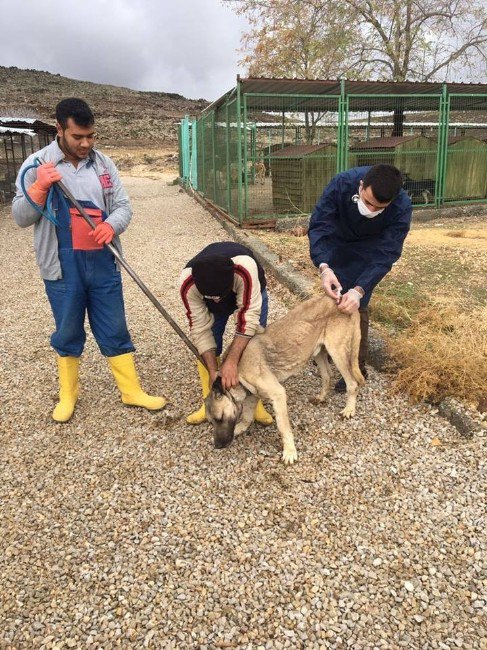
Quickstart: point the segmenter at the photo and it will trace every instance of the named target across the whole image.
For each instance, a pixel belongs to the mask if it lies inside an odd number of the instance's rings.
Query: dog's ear
[[[221,377],[218,375],[213,383],[212,387],[212,391],[214,394],[216,398],[222,397],[224,394],[224,389],[223,389]]]
[[[236,387],[231,388],[231,393],[233,397],[236,402],[243,402],[249,394],[249,391],[246,390],[243,385],[239,383]]]

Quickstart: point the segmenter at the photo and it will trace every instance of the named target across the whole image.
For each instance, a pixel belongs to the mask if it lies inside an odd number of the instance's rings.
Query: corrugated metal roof
[[[34,131],[30,129],[25,129],[5,127],[0,126],[0,134],[15,135],[22,134],[27,135],[31,137],[33,137],[36,135]]]
[[[242,78],[238,76],[237,81],[246,97],[247,107],[256,109],[280,111],[285,110],[303,111],[308,110],[322,111],[326,110],[337,111],[341,87],[340,80],[321,80],[254,77]],[[344,81],[345,93],[350,96],[350,111],[384,110],[388,111],[400,108],[407,110],[438,110],[444,83],[435,82],[348,81]],[[447,93],[453,94],[474,95],[468,99],[468,110],[487,110],[487,84],[446,83]],[[463,98],[451,97],[451,110],[465,108]],[[224,103],[226,98],[234,91],[230,91],[206,108],[213,109]],[[295,97],[293,100],[292,95],[316,95],[319,97]],[[378,95],[378,97],[367,97],[363,95]],[[418,95],[431,95],[431,97],[422,97]],[[285,101],[281,95],[288,96]],[[475,95],[486,95],[483,97],[475,97]]]
[[[364,150],[371,149],[392,149],[399,145],[416,139],[426,137],[419,135],[414,135],[410,136],[399,136],[379,138],[373,138],[367,141],[360,142],[351,146],[354,151],[364,149]]]
[[[291,94],[297,92],[301,94],[340,95],[341,89],[340,81],[326,80],[294,79],[281,78],[277,79],[259,77],[237,78],[244,93],[278,93]],[[387,95],[392,93],[404,95],[417,94],[433,94],[437,95],[442,93],[443,83],[439,82],[411,82],[373,81],[349,81],[344,82],[346,94],[376,94]],[[448,94],[487,94],[487,84],[459,83],[446,83]]]
[[[242,91],[247,94],[257,93],[276,94],[293,94],[297,93],[302,94],[340,95],[340,81],[317,80],[301,79],[288,79],[284,78],[278,79],[250,77],[241,79],[240,80]]]
[[[456,144],[456,143],[468,140],[475,140],[479,142],[483,142],[484,141],[480,138],[474,136],[468,135],[464,135],[466,136],[450,136],[448,139],[448,144]]]
[[[0,116],[0,126],[5,126],[9,128],[13,128],[22,129],[29,128],[36,133],[41,132],[47,132],[52,134],[56,134],[56,127],[37,119],[31,118],[22,118],[6,116]]]
[[[272,153],[272,158],[279,157],[303,157],[309,155],[327,147],[332,143],[320,143],[322,144],[308,145],[295,145],[284,148],[279,150]]]
[[[0,123],[4,123],[15,122],[19,121],[19,117],[8,117],[0,116]],[[27,124],[31,124],[35,122],[35,118],[22,118],[22,121]]]

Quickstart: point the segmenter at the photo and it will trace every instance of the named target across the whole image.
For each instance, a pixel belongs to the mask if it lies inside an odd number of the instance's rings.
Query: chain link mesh
[[[197,148],[198,191],[225,211],[232,219],[241,224],[263,224],[281,217],[310,214],[325,187],[335,174],[351,167],[387,163],[397,166],[403,174],[404,186],[415,206],[437,207],[442,204],[487,201],[487,94],[447,94],[444,90],[435,94],[386,94],[298,95],[240,93],[238,87],[215,109],[206,111],[195,121]]]

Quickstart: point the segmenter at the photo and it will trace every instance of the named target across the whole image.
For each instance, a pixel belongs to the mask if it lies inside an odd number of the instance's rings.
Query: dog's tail
[[[359,351],[361,338],[360,323],[360,317],[357,311],[352,316],[352,320],[354,321],[354,325],[352,333],[351,350],[351,368],[353,377],[358,383],[361,386],[365,384],[365,379],[359,367]]]

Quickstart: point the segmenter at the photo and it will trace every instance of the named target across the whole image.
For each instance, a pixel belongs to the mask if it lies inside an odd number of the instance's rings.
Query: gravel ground
[[[311,366],[305,374],[288,382],[289,405],[300,459],[289,468],[281,463],[281,445],[275,426],[265,429],[256,426],[226,450],[213,450],[209,426],[188,427],[183,416],[200,402],[193,357],[130,278],[125,278],[126,305],[142,383],[147,390],[163,393],[171,400],[166,410],[156,415],[122,406],[106,365],[90,334],[81,367],[82,390],[74,418],[63,426],[49,419],[58,392],[54,356],[48,345],[52,319],[33,257],[32,232],[17,229],[5,209],[0,215],[2,288],[0,470],[0,649],[108,648],[256,649],[486,648],[486,479],[485,430],[468,441],[428,406],[410,406],[404,398],[389,396],[387,379],[373,371],[359,399],[357,416],[351,422],[339,419],[344,397],[333,394],[325,406],[313,406],[307,399],[318,390],[319,378]],[[178,275],[185,262],[207,242],[228,238],[224,230],[187,195],[152,179],[125,179],[137,214],[123,241],[127,259],[179,323],[186,326],[178,295]],[[283,313],[294,298],[271,282],[271,319]]]

